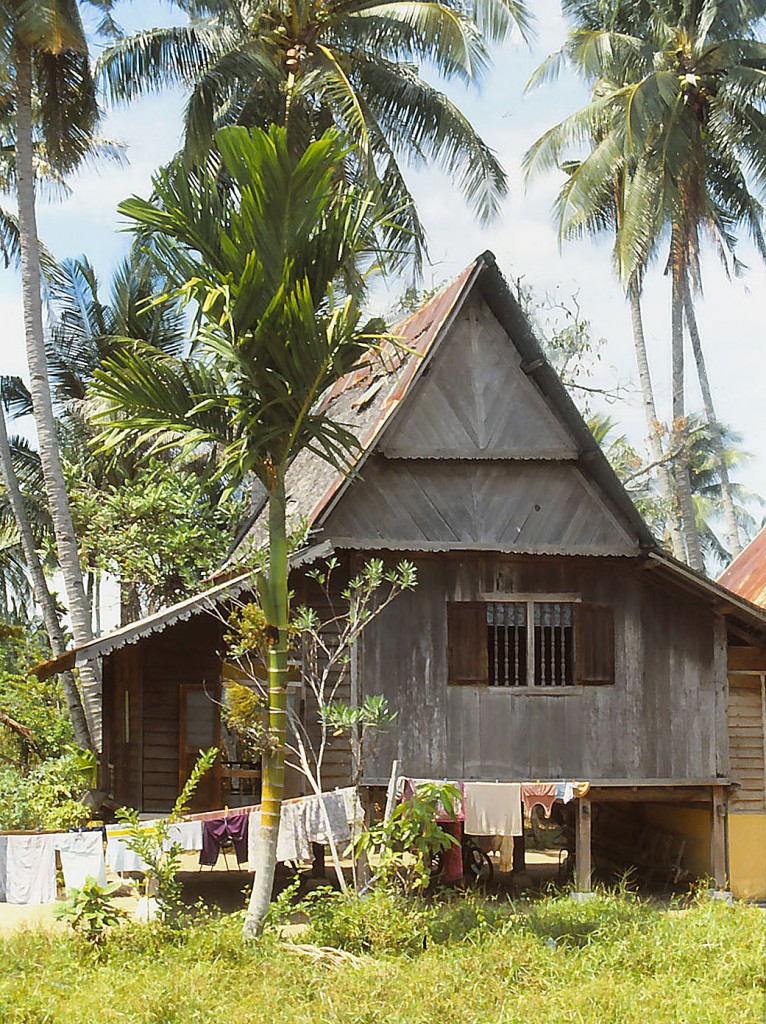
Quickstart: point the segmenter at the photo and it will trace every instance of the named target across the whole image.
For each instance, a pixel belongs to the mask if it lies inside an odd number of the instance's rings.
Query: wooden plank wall
[[[329,597],[316,582],[307,577],[300,581],[294,604],[305,604],[314,609],[322,622],[328,623],[345,607],[340,592],[348,576],[344,567],[339,568]],[[339,737],[330,737],[323,759],[322,772],[322,784],[324,791],[349,784],[351,776],[351,762],[349,741],[347,735]],[[317,702],[309,686],[304,684],[302,698],[304,720],[312,742],[317,747],[320,736]],[[333,672],[328,687],[337,687],[334,700],[350,705],[352,699],[351,688],[351,665],[346,665],[343,670],[339,667]],[[324,631],[327,643],[331,646],[338,633],[339,626],[330,624]],[[301,778],[301,792],[310,792],[308,784]]]
[[[114,782],[113,797],[119,804],[134,807],[140,807],[142,798],[142,771],[141,748],[142,724],[142,653],[140,645],[128,645],[107,659],[104,672],[104,731],[108,745],[105,753],[108,764],[106,782],[109,787],[113,776]]]
[[[762,675],[758,674],[730,673],[729,682],[728,720],[731,780],[740,787],[732,790],[729,800],[731,812],[766,812],[766,767],[764,753],[764,719],[766,711],[763,705]]]
[[[165,811],[171,808],[179,792],[179,727],[180,721],[179,688],[180,684],[205,682],[212,687],[220,681],[220,662],[218,652],[221,646],[222,625],[211,616],[202,615],[180,623],[160,634],[147,638],[143,643],[143,781],[142,810],[147,811]]]
[[[449,775],[467,778],[569,778],[650,780],[655,779],[698,780],[716,777],[716,752],[726,731],[725,710],[716,694],[715,643],[721,628],[707,606],[659,586],[650,573],[627,560],[611,559],[414,555],[421,581],[414,593],[400,597],[370,628],[360,650],[360,672],[365,692],[385,693],[400,716],[393,730],[381,740],[366,777],[386,779],[394,756],[407,774],[440,777]],[[469,686],[447,687],[446,602],[508,596],[516,593],[577,594],[584,600],[611,604],[615,614],[615,685],[576,688],[558,695]]]

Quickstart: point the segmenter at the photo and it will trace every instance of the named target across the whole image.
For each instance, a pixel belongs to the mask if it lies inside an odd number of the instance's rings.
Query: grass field
[[[336,899],[318,899],[307,907],[309,925],[294,942],[347,949],[353,956],[338,964],[333,957],[316,962],[275,928],[257,942],[244,945],[239,936],[240,916],[202,917],[174,938],[150,927],[121,927],[97,953],[79,939],[48,932],[20,932],[1,942],[0,1019],[4,1024],[246,1024],[250,1022],[305,1024],[483,1024],[593,1022],[600,1024],[761,1024],[764,1019],[764,910],[702,901],[668,909],[639,902],[630,896],[600,896],[589,903],[576,903],[564,897],[512,904],[456,897],[434,907],[382,894],[350,908]]]

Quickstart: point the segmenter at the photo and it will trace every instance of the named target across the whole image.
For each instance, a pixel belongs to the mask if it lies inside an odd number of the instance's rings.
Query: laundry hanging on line
[[[91,877],[100,885],[106,885],[106,870],[102,831],[74,832],[56,835],[54,848],[59,853],[66,891],[82,888],[86,878]]]
[[[278,836],[276,859],[280,862],[307,861],[311,859],[311,843],[328,844],[330,833],[339,853],[344,853],[351,839],[351,826],[358,827],[359,813],[361,809],[355,786],[323,793],[321,799],[316,794],[283,802]],[[251,813],[250,820],[248,865],[250,870],[256,870],[256,855],[260,834],[260,809]]]
[[[226,817],[210,820],[203,822],[202,839],[202,847],[199,859],[200,865],[213,867],[217,862],[220,850],[230,842],[232,844],[239,864],[246,862],[248,857],[248,831],[249,815],[245,813],[233,813]]]
[[[56,834],[31,834],[6,836],[5,875],[5,901],[10,904],[43,904],[55,902],[57,893],[56,885],[55,843]]]
[[[516,783],[466,782],[464,786],[464,803],[465,811],[464,830],[467,835],[476,836],[519,836],[523,834],[523,821],[521,801],[521,785]]]

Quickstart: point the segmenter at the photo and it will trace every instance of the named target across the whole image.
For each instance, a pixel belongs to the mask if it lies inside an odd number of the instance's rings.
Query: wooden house
[[[304,567],[332,550],[348,574],[372,555],[415,562],[420,583],[377,617],[358,644],[346,695],[351,701],[382,692],[399,715],[366,764],[366,785],[386,784],[394,759],[407,776],[475,780],[588,780],[591,792],[577,805],[579,884],[588,887],[592,824],[594,849],[607,848],[616,827],[633,836],[638,860],[647,830],[679,837],[687,870],[712,876],[719,887],[735,881],[727,856],[728,817],[737,734],[729,713],[728,647],[757,651],[766,645],[766,611],[672,559],[654,540],[534,337],[528,322],[488,252],[394,331],[396,343],[336,386],[324,400],[331,415],[354,430],[364,450],[352,472],[341,474],[308,452],[297,457],[288,474],[289,512],[312,526],[310,545],[293,564],[293,586],[300,601],[316,599]],[[221,693],[222,625],[212,610],[252,585],[247,573],[231,576],[203,594],[69,654],[69,661],[102,656],[104,668],[104,783],[118,799],[150,812],[168,809],[198,748],[219,740],[218,706],[206,698]],[[225,766],[209,782],[204,797],[212,807],[231,800],[234,777]],[[243,547],[263,540],[263,513],[258,509],[241,540]],[[327,785],[347,781],[348,761],[336,750]]]

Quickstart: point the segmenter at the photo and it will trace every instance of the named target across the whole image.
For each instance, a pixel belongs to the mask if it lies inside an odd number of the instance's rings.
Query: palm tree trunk
[[[79,646],[93,640],[77,545],[58,447],[50,391],[42,313],[40,259],[36,220],[33,154],[32,55],[29,46],[19,42],[16,47],[16,169],[25,332],[31,394],[47,496],[55,533],[58,557],[62,572],[75,644]],[[99,680],[91,665],[85,664],[80,669],[84,706],[90,734],[98,751],[101,746],[101,689]]]
[[[286,505],[284,471],[279,471],[269,495],[269,573],[262,595],[262,603],[271,634],[268,662],[268,689],[269,697],[268,720],[269,747],[262,757],[262,794],[260,835],[256,850],[255,878],[243,929],[245,937],[255,937],[261,933],[271,900],[276,862],[276,851],[284,787],[287,713],[287,629],[289,616]]]
[[[683,436],[685,429],[683,298],[685,287],[685,273],[678,260],[674,260],[672,279],[671,338],[672,358],[672,411],[674,442],[679,449],[675,462],[675,475],[681,513],[681,522],[688,563],[697,571],[704,572],[704,565],[696,523],[696,516],[691,488],[686,444]]]
[[[55,604],[48,587],[36,548],[34,538],[12,462],[11,453],[2,401],[0,399],[0,472],[14,517],[35,600],[41,611],[54,656],[64,653],[66,644]],[[62,674],[62,686],[72,725],[75,741],[81,747],[88,749],[93,748],[77,684],[71,671]]]
[[[668,519],[672,551],[676,558],[684,560],[684,545],[678,515],[676,499],[670,473],[664,461],[664,455],[658,427],[659,423],[657,416],[644,332],[639,289],[637,283],[633,282],[629,285],[628,289],[634,345],[638,372],[647,426],[650,451],[652,460],[657,466],[661,496],[668,510]]]
[[[691,293],[687,286],[685,297],[685,315],[699,380],[706,420],[710,429],[714,452],[719,472],[722,502],[731,557],[736,557],[742,550],[728,469],[720,424],[716,416]]]

